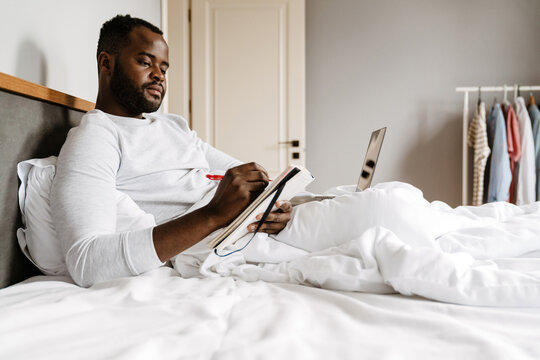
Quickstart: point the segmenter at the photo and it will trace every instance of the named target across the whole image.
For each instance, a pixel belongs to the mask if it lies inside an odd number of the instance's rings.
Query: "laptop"
[[[357,184],[356,192],[362,191],[370,187],[382,145],[386,131],[386,127],[385,127],[372,132],[370,140],[366,154],[364,160],[363,166]]]
[[[373,176],[377,165],[378,159],[386,131],[386,127],[373,131],[372,133],[364,159],[359,177],[357,183],[356,192],[362,191],[370,187],[372,182]],[[317,201],[334,198],[336,196],[330,195],[300,195],[292,198],[290,201],[293,207],[310,201]]]

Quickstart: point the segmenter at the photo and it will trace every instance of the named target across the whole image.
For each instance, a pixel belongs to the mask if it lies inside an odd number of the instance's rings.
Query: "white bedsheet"
[[[223,258],[209,252],[202,243],[180,255],[174,261],[175,268],[184,276],[233,276],[248,281],[258,280],[297,283],[338,290],[378,293],[398,292],[405,295],[419,295],[439,301],[471,305],[540,307],[540,257],[522,257],[540,250],[540,202],[520,207],[505,202],[493,203],[478,207],[459,207],[455,209],[441,202],[428,202],[423,197],[421,191],[408,184],[394,182],[381,184],[360,193],[351,192],[351,187],[335,188],[336,199],[309,203],[296,207],[286,228],[274,239],[259,233],[245,250]],[[249,237],[245,237],[236,247],[242,247]]]
[[[523,359],[540,359],[540,309],[487,308],[446,304],[403,295],[382,295],[333,291],[291,284],[251,282],[230,278],[182,279],[173,269],[161,268],[141,276],[104,282],[86,290],[55,277],[36,277],[31,281],[0,290],[0,359],[282,359]]]

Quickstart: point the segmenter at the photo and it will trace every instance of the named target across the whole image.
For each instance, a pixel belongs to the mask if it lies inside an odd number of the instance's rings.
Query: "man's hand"
[[[261,226],[259,230],[261,232],[265,232],[269,234],[276,234],[280,232],[287,224],[291,217],[292,207],[291,203],[288,201],[277,201],[276,205],[278,209],[270,213],[265,221]],[[260,222],[256,222],[249,225],[247,229],[251,232],[254,232]],[[258,220],[262,219],[263,214],[258,214],[256,218]]]
[[[218,186],[214,196],[208,205],[168,222],[155,227],[152,234],[157,255],[161,261],[165,261],[197,243],[212,232],[227,225],[241,213],[265,188],[269,181],[267,172],[260,166],[254,163],[249,163],[228,170]],[[279,209],[269,214],[267,221],[261,227],[261,231],[273,234],[277,233],[285,227],[290,218],[292,207],[289,201],[280,201]]]
[[[205,211],[213,217],[215,222],[220,227],[226,226],[242,212],[265,188],[269,182],[269,178],[266,170],[256,163],[253,162],[235,167],[228,170],[221,181],[212,200],[205,207]]]

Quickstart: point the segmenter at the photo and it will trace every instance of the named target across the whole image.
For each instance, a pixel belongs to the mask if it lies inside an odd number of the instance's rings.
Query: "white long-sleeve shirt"
[[[74,281],[83,286],[116,277],[136,275],[163,265],[156,254],[152,237],[152,228],[116,233],[116,189],[130,196],[143,211],[154,215],[157,225],[180,216],[216,188],[216,182],[205,178],[209,172],[227,169],[242,163],[210,146],[197,137],[196,133],[190,130],[186,121],[181,117],[169,114],[146,114],[144,119],[113,116],[98,110],[92,110],[85,115],[78,127],[71,129],[59,155],[51,196],[52,215],[55,227],[61,242],[68,270]]]

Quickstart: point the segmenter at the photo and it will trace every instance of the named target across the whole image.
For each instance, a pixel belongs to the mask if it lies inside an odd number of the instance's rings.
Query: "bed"
[[[456,305],[396,294],[385,295],[320,289],[312,286],[258,281],[250,282],[231,277],[183,278],[171,268],[163,267],[139,276],[102,282],[89,288],[78,287],[66,276],[43,276],[25,257],[19,248],[15,234],[21,223],[18,207],[16,164],[23,160],[57,154],[70,127],[77,125],[84,112],[91,108],[93,104],[0,73],[0,154],[2,161],[0,197],[1,201],[0,288],[0,359],[152,359],[156,358],[217,359],[289,358],[294,359],[407,359],[428,358],[451,359],[540,359],[540,308],[484,307]]]

